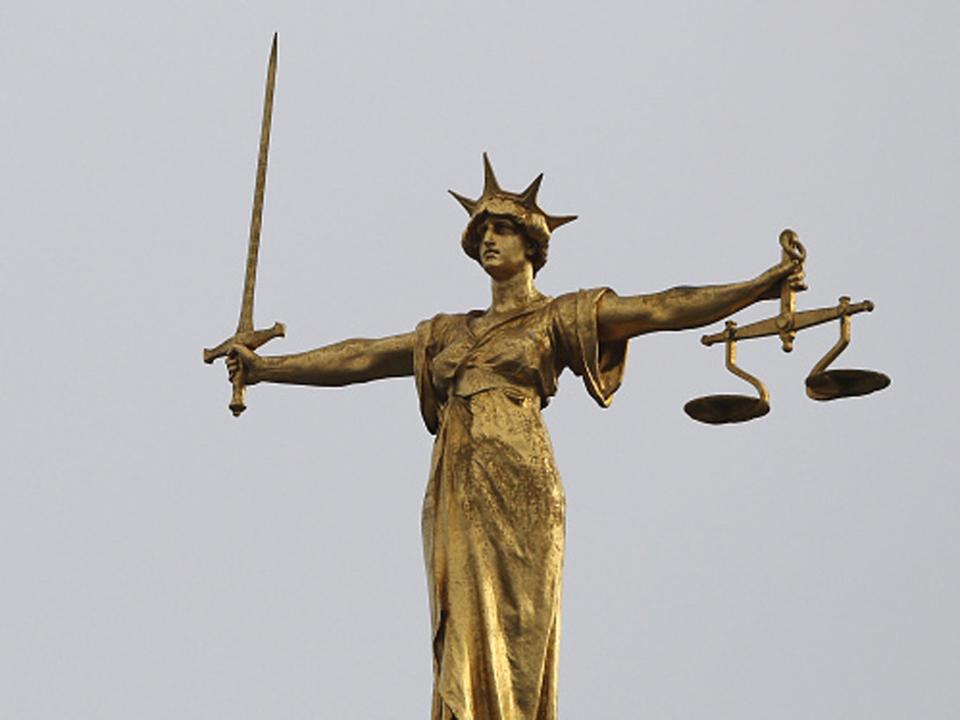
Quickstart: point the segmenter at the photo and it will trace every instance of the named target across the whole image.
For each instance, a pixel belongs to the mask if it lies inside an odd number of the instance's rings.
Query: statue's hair
[[[515,222],[527,241],[529,257],[533,265],[534,273],[538,272],[546,263],[549,240],[554,229],[573,220],[577,216],[550,216],[537,205],[537,195],[543,177],[542,173],[521,193],[508,192],[500,188],[486,153],[484,153],[484,188],[480,198],[473,200],[452,191],[449,192],[471,216],[462,236],[461,245],[467,255],[480,262],[479,250],[482,239],[483,225],[487,218],[492,216],[505,217]]]
[[[513,223],[524,240],[527,258],[531,261],[535,275],[547,262],[548,249],[550,236],[549,232],[544,232],[542,226],[525,223],[523,217],[511,213],[497,214],[482,212],[470,219],[462,235],[461,245],[465,253],[480,264],[480,246],[483,238],[484,226],[487,219],[491,217],[498,217],[507,219]]]

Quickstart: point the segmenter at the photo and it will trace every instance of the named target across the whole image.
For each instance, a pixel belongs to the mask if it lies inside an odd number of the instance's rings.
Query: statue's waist
[[[526,385],[510,379],[498,373],[480,368],[466,368],[456,376],[450,391],[450,395],[467,398],[483,392],[494,390],[500,390],[515,400],[536,401],[535,405],[539,406],[541,397],[537,388]]]

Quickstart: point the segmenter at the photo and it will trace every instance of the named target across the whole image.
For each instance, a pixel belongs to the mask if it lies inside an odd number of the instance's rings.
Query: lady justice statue
[[[501,189],[486,154],[483,194],[476,200],[452,193],[470,215],[460,245],[491,279],[491,302],[485,310],[439,315],[419,323],[414,331],[377,339],[352,339],[299,354],[270,357],[257,355],[241,340],[231,347],[227,365],[233,382],[341,386],[400,376],[414,376],[424,425],[436,436],[422,514],[422,531],[432,624],[434,679],[432,720],[553,720],[557,717],[558,637],[566,502],[541,412],[556,392],[558,375],[566,368],[582,379],[588,393],[602,407],[608,406],[623,377],[628,339],[645,333],[690,329],[712,323],[760,300],[779,298],[783,284],[798,289],[803,278],[800,260],[787,258],[748,281],[700,287],[679,287],[652,294],[621,296],[607,288],[589,289],[549,298],[537,290],[533,280],[547,261],[550,233],[576,216],[550,216],[537,205],[541,174],[520,194]]]

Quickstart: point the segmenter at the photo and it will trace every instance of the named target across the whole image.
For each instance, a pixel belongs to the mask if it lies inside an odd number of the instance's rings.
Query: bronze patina
[[[434,670],[432,720],[554,720],[556,715],[560,597],[565,528],[565,498],[541,411],[557,391],[557,375],[567,368],[582,379],[586,391],[602,407],[608,406],[621,383],[629,339],[649,333],[697,328],[723,319],[761,300],[780,300],[780,315],[742,328],[730,321],[722,333],[702,338],[705,344],[725,342],[727,368],[756,388],[757,396],[711,396],[688,403],[687,412],[700,421],[719,423],[749,420],[769,411],[769,395],[763,383],[736,365],[736,340],[774,335],[790,350],[797,330],[840,318],[843,336],[807,379],[808,393],[818,400],[879,390],[886,376],[826,369],[849,341],[850,315],[873,307],[869,301],[853,305],[844,297],[837,307],[797,312],[794,293],[803,288],[805,251],[792,231],[781,233],[781,259],[749,280],[622,296],[607,288],[582,289],[551,298],[536,288],[533,276],[544,267],[552,232],[575,217],[548,215],[537,203],[542,174],[519,194],[502,189],[485,154],[483,193],[475,200],[453,193],[470,216],[460,244],[490,278],[491,298],[486,309],[434,316],[417,324],[414,330],[389,337],[351,339],[296,354],[267,357],[252,352],[267,337],[252,331],[252,297],[274,69],[268,73],[268,90],[241,322],[235,335],[204,356],[208,361],[225,354],[236,401],[237,387],[267,382],[336,387],[407,375],[414,378],[424,425],[436,436],[422,513],[422,536],[428,581]]]

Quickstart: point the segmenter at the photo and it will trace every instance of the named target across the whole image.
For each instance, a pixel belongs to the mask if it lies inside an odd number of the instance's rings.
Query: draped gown
[[[414,365],[422,417],[436,437],[421,519],[433,634],[434,682],[431,720],[556,720],[559,618],[564,537],[565,498],[541,410],[557,390],[557,377],[565,367],[581,377],[591,397],[606,408],[622,378],[627,342],[599,342],[596,307],[606,288],[567,294],[554,299],[544,297],[477,335],[468,322],[483,312],[438,316],[417,325]]]

